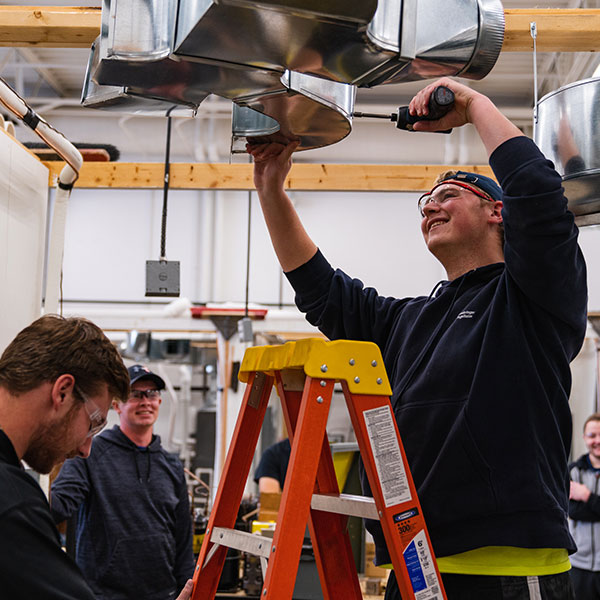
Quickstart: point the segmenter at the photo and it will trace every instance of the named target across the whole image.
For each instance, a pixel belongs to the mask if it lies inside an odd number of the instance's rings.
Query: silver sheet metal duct
[[[546,156],[553,161],[557,170],[563,178],[563,185],[570,209],[576,216],[576,224],[581,225],[600,224],[600,78],[592,78],[570,84],[546,95],[538,103],[538,121],[536,129],[535,141]]]
[[[324,146],[342,140],[351,130],[356,85],[363,87],[450,75],[481,79],[494,66],[503,42],[504,16],[500,0],[309,0],[176,0],[103,0],[101,34],[92,49],[82,100],[85,106],[126,110],[166,110],[175,103],[196,108],[208,94],[216,94],[234,101],[234,142],[244,136],[279,135],[301,139],[299,150]],[[272,132],[275,122],[279,127],[278,134]]]
[[[252,67],[264,67],[277,70],[288,69],[359,86],[368,86],[449,75],[481,79],[491,70],[501,49],[504,32],[504,15],[501,3],[495,0],[388,0],[352,2],[335,0],[321,0],[314,12],[309,8],[316,3],[303,0],[272,1],[256,3],[252,0],[200,0],[196,2],[180,2],[174,53],[181,56],[240,63]]]

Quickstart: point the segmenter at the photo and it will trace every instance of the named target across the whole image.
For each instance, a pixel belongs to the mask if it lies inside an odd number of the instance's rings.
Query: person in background
[[[585,262],[577,241],[578,233],[561,186],[561,177],[533,143],[482,94],[446,77],[423,88],[408,105],[411,115],[427,116],[430,96],[438,85],[448,86],[456,97],[451,111],[438,121],[418,121],[414,131],[435,131],[473,124],[487,151],[492,168],[499,183],[477,173],[457,171],[443,173],[418,203],[421,231],[428,249],[444,266],[448,279],[437,284],[428,296],[400,299],[383,296],[330,265],[306,232],[284,188],[297,140],[275,143],[249,140],[247,150],[254,158],[254,181],[277,257],[296,294],[297,307],[330,339],[355,339],[379,344],[393,391],[391,401],[449,600],[518,599],[566,600],[573,598],[568,555],[576,549],[568,527],[568,454],[573,431],[568,401],[571,384],[570,362],[580,350],[586,330],[587,290]],[[391,563],[379,522],[366,522],[376,544],[376,565]],[[386,591],[386,600],[401,598],[395,574],[392,570]],[[395,269],[394,256],[387,256],[388,269]],[[363,477],[364,492],[369,494],[368,481]]]
[[[160,436],[153,434],[153,427],[158,417],[161,400],[160,392],[166,387],[163,379],[142,365],[134,365],[128,369],[131,391],[127,398],[115,401],[113,405],[119,416],[120,425],[102,433],[94,440],[88,461],[75,458],[66,461],[51,488],[51,512],[57,524],[77,513],[76,542],[76,560],[98,600],[123,600],[133,598],[148,600],[175,599],[193,573],[192,526],[187,487],[182,464],[177,456],[167,453],[161,445]]]
[[[571,558],[572,568],[571,574],[577,600],[600,600],[600,494],[598,481],[600,477],[600,413],[595,413],[588,417],[584,424],[584,440],[589,452],[583,455],[575,462],[570,465],[570,478],[569,525],[578,550]]]
[[[61,547],[59,534],[53,522],[46,497],[37,482],[22,468],[22,459],[36,472],[46,474],[67,458],[78,456],[82,459],[89,455],[93,436],[103,428],[113,398],[126,400],[129,389],[128,373],[116,349],[97,326],[85,319],[46,315],[22,330],[5,349],[0,359],[0,597],[12,600],[94,600],[95,596],[77,566]],[[187,600],[191,597],[192,584],[190,579],[178,600]]]
[[[271,445],[263,452],[257,468],[254,475],[254,480],[258,485],[260,493],[281,493],[283,489],[291,452],[291,445],[288,437],[286,439]]]

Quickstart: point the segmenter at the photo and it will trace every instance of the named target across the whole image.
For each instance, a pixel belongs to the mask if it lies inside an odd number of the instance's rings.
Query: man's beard
[[[82,406],[78,403],[71,407],[61,421],[51,424],[40,424],[32,437],[29,447],[23,456],[23,460],[35,471],[42,474],[49,474],[53,467],[66,459],[77,455],[76,449],[71,449],[72,442],[69,443],[71,425],[75,415]]]

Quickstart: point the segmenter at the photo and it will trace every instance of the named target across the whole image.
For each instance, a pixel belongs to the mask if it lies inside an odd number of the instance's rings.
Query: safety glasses
[[[425,206],[431,203],[435,203],[440,206],[445,202],[460,195],[460,191],[454,188],[462,188],[487,201],[493,202],[492,198],[480,190],[466,183],[455,181],[444,181],[437,185],[429,192],[421,196],[418,201],[418,207],[421,217],[425,217]]]
[[[90,422],[90,426],[87,435],[89,439],[101,431],[107,425],[107,418],[103,415],[102,411],[91,399],[81,392],[81,390],[74,388],[75,393],[83,400],[84,407],[88,416]]]

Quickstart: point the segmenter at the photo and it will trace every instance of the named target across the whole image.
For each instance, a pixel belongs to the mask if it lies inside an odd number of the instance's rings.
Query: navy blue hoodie
[[[580,350],[585,334],[587,296],[585,263],[577,242],[577,230],[562,190],[560,177],[529,138],[516,137],[499,146],[489,160],[504,193],[505,263],[490,264],[443,283],[428,297],[399,299],[384,297],[339,270],[334,271],[319,251],[309,262],[286,275],[295,289],[298,308],[329,338],[373,341],[380,346],[393,391],[392,404],[436,554],[444,557],[487,545],[576,550],[567,525],[568,492],[567,460],[571,441],[571,419],[568,400],[571,385],[570,362]],[[376,564],[391,562],[378,521],[366,524],[376,540]]]
[[[122,433],[117,425],[95,437],[89,459],[74,458],[66,461],[51,488],[51,513],[58,524],[78,511],[76,561],[99,600],[125,600],[133,598],[148,600],[164,600],[175,598],[193,571],[192,529],[187,489],[182,464],[176,456],[166,452],[160,444],[160,437],[155,435],[147,449],[140,449]]]

